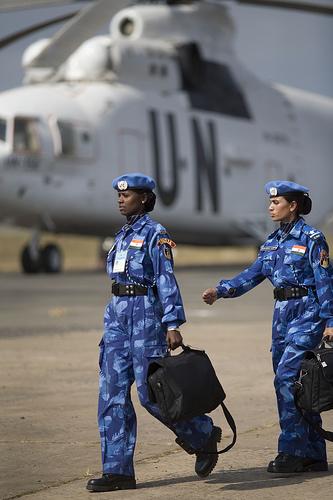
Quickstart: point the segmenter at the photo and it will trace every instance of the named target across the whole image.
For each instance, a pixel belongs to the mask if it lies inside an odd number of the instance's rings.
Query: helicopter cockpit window
[[[251,113],[243,90],[236,80],[231,70],[227,65],[205,60],[202,56],[196,42],[177,46],[178,57],[182,76],[182,83],[183,89],[187,92],[192,108],[226,115],[244,119],[251,119]]]
[[[0,141],[5,142],[6,140],[6,128],[7,130],[6,124],[6,120],[1,118],[0,119]]]
[[[36,154],[40,152],[40,143],[38,129],[38,119],[34,118],[17,117],[14,121],[14,138],[13,145],[15,153],[27,153]]]

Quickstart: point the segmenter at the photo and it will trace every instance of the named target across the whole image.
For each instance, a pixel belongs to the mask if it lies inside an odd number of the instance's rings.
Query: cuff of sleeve
[[[225,282],[223,283],[222,283],[216,287],[217,294],[217,298],[229,298],[234,296],[236,292],[236,289],[228,284],[229,283]]]
[[[329,319],[328,319],[326,323],[326,327],[329,328],[333,328],[333,318]]]
[[[178,324],[168,324],[167,327],[167,331],[172,330],[178,330],[180,329],[180,325]]]

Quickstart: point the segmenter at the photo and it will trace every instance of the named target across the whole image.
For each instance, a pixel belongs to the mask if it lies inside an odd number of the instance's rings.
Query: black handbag
[[[311,418],[311,413],[321,413],[333,409],[333,344],[324,340],[317,349],[306,351],[305,356],[301,364],[301,368],[299,378],[295,383],[294,390],[294,398],[296,406],[308,423],[314,427],[323,438],[333,442],[333,432],[325,431],[321,426],[314,424]]]
[[[224,453],[233,447],[236,441],[236,426],[233,418],[223,402],[226,395],[217,377],[208,355],[202,350],[193,349],[188,346],[182,345],[183,351],[178,355],[170,355],[154,360],[149,364],[147,377],[149,401],[158,405],[162,416],[167,422],[176,422],[189,419],[212,411],[221,405],[226,419],[233,432],[233,440],[229,445],[218,453]]]

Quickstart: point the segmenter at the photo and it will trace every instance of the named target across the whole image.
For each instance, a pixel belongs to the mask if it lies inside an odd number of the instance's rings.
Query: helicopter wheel
[[[30,246],[26,245],[23,249],[21,255],[21,264],[23,272],[29,274],[35,274],[39,272],[40,270],[40,253],[38,252],[34,252],[32,251]]]
[[[47,244],[41,251],[40,256],[40,260],[41,270],[47,273],[58,273],[62,271],[63,258],[62,253],[60,249],[57,245],[53,244]]]

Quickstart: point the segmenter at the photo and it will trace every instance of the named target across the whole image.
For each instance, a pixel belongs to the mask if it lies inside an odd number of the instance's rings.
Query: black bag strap
[[[225,417],[231,430],[232,430],[233,434],[232,442],[227,446],[223,449],[217,452],[217,454],[220,454],[225,453],[231,449],[235,444],[237,439],[237,431],[235,422],[232,416],[224,403],[225,402],[221,402],[221,406]]]
[[[318,349],[333,348],[333,342],[331,339],[330,341],[330,336],[324,336],[321,341],[318,347]]]
[[[206,454],[213,455],[225,453],[231,449],[236,443],[237,437],[236,425],[232,416],[227,408],[223,402],[220,403],[226,419],[230,427],[233,432],[233,437],[231,443],[221,450],[216,452],[211,452],[205,451]],[[187,443],[178,437],[176,439],[176,443],[184,449],[187,453],[192,454],[202,452],[202,450],[197,450],[188,445]]]
[[[333,432],[323,429],[319,424],[314,422],[311,418],[309,413],[299,406],[297,398],[297,393],[295,393],[294,398],[295,405],[297,409],[301,414],[306,422],[314,429],[315,429],[320,436],[324,439],[333,442]]]

